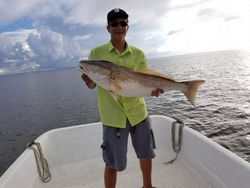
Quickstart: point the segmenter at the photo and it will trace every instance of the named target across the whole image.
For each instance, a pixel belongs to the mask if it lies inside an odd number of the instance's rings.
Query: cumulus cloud
[[[51,59],[51,60],[54,59],[54,60],[63,59],[66,57],[66,53],[64,50],[64,44],[63,37],[60,33],[54,32],[50,30],[47,28],[40,28],[42,29],[38,29],[37,33],[32,33],[28,36],[27,41],[28,45],[30,46],[34,53],[38,58],[42,58],[46,60]]]
[[[75,37],[75,39],[68,38],[60,33],[53,31],[46,27],[40,27],[40,28],[27,31],[7,32],[0,35],[0,55],[0,64],[1,74],[15,71],[15,72],[27,70],[31,70],[39,68],[48,68],[70,66],[74,66],[79,59],[87,56],[88,51],[83,48],[83,42],[91,38],[91,34]]]
[[[31,50],[25,40],[27,37],[33,30],[29,31],[30,30],[19,30],[21,31],[13,32],[9,32],[1,33],[0,36],[0,64],[1,74],[8,72],[15,71],[20,71],[30,69],[34,69],[32,68],[37,67],[36,63],[31,62],[32,57],[33,55]],[[29,63],[29,65],[23,66],[25,63],[23,62]]]
[[[48,28],[44,27],[42,27],[37,30],[37,32],[31,33],[26,40],[28,44],[32,50],[37,61],[39,62],[50,61],[51,63],[57,61],[69,61],[77,59],[81,57],[86,56],[87,51],[84,48],[84,43],[86,40],[90,40],[92,36],[92,34],[83,35],[81,36],[77,36],[73,38],[70,38],[61,34],[61,33],[53,31]]]
[[[140,2],[130,0],[125,2],[118,2],[114,0],[106,1],[105,2],[84,0],[64,0],[60,1],[52,0],[38,0],[30,2],[26,0],[21,1],[15,0],[8,1],[4,0],[0,2],[0,26],[12,23],[24,18],[32,22],[33,29],[24,31],[19,30],[15,31],[5,32],[0,34],[0,64],[1,72],[12,69],[16,71],[17,69],[44,68],[60,66],[73,66],[75,60],[88,57],[89,48],[107,41],[108,37],[105,27],[106,23],[106,18],[107,12],[113,8],[119,7],[124,9],[130,14],[130,23],[139,25],[139,27],[147,27],[148,22],[157,23],[156,17],[161,17],[165,15],[168,7],[169,0],[160,0],[157,4],[152,0],[145,0],[143,10]],[[131,2],[133,5],[131,8]]]
[[[210,47],[218,46],[218,32],[220,35],[220,41],[229,41],[228,38],[234,38],[235,33],[245,39],[247,34],[248,29],[243,29],[236,31],[237,27],[232,31],[234,23],[245,27],[250,19],[242,19],[243,16],[249,18],[250,14],[248,8],[249,0],[241,0],[240,4],[232,0],[160,0],[156,2],[155,0],[146,0],[142,2],[132,0],[122,1],[110,0],[106,1],[88,0],[36,0],[32,1],[26,0],[0,0],[0,29],[20,20],[27,20],[33,29],[19,29],[15,31],[4,32],[0,33],[0,73],[13,70],[18,70],[70,66],[74,66],[78,59],[87,57],[90,49],[95,46],[104,43],[109,39],[109,35],[106,30],[106,15],[109,10],[119,7],[127,11],[129,15],[129,22],[130,26],[127,38],[128,42],[144,50],[148,57],[154,57],[171,53],[190,50],[209,49],[206,41],[209,37],[209,43],[214,44]],[[242,35],[241,31],[246,31]],[[230,30],[231,32],[224,32]]]
[[[116,0],[102,1],[76,0],[64,0],[60,1],[54,0],[37,0],[33,1],[25,0],[20,1],[18,0],[4,0],[0,2],[0,19],[1,23],[7,23],[18,19],[21,17],[28,16],[35,21],[49,17],[61,17],[65,23],[83,25],[101,25],[106,24],[106,16],[107,12],[113,8],[119,7],[127,10],[135,22],[144,20],[145,23],[148,19],[150,20],[163,15],[166,13],[170,0],[158,0],[156,4],[154,0],[147,0],[143,1],[143,8],[141,2],[130,0],[123,2],[122,1],[118,2]],[[8,11],[11,9],[13,11]]]

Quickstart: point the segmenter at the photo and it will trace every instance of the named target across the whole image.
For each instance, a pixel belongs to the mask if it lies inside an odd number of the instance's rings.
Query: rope
[[[29,144],[28,144],[27,148],[32,149],[34,152],[37,168],[39,176],[42,182],[46,183],[50,181],[52,177],[50,171],[47,160],[46,159],[43,154],[42,149],[40,143],[33,142]]]
[[[176,122],[175,120],[172,124],[171,130],[172,136],[172,147],[174,151],[176,154],[175,158],[166,162],[163,163],[165,164],[172,164],[175,160],[176,162],[176,160],[181,149],[182,144],[183,132],[184,123],[181,121],[175,118]],[[177,124],[179,124],[178,137],[178,141],[176,138]]]

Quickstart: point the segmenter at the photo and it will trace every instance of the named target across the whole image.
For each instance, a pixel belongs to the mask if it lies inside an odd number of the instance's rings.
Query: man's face
[[[111,38],[114,39],[118,40],[125,39],[125,37],[129,27],[128,24],[128,20],[120,18],[113,20],[107,27],[108,32],[111,34]]]

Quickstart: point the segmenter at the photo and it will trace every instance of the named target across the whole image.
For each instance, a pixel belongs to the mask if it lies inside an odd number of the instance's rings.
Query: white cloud
[[[72,66],[75,61],[82,57],[86,57],[88,52],[81,46],[82,42],[88,40],[91,36],[91,34],[84,36],[79,36],[72,40],[72,39],[62,35],[62,34],[51,30],[45,27],[40,27],[39,29],[25,30],[21,30],[13,32],[6,32],[0,34],[0,49],[0,64],[1,74],[11,72],[15,72],[28,70],[40,68],[45,68],[59,66]],[[72,60],[71,64],[67,64]]]
[[[4,45],[1,45],[0,47],[1,47],[6,44],[11,43],[13,45],[17,42],[22,42],[28,37],[30,33],[35,32],[35,30],[33,29],[22,29],[18,30],[10,32],[6,32],[0,33],[0,43]]]
[[[29,47],[25,41],[25,40],[30,33],[34,31],[32,30],[22,30],[14,32],[9,32],[1,33],[0,36],[0,61],[4,62],[9,61],[13,61],[13,60],[17,61],[24,60],[31,57],[32,55]]]
[[[84,43],[84,42],[90,39],[91,33],[90,35],[82,36],[82,38],[73,40],[70,38],[64,38],[64,49],[67,54],[67,59],[77,59],[84,58],[88,57],[89,49],[90,48],[86,48],[85,50]]]
[[[17,20],[22,17],[27,16],[31,18],[35,21],[42,18],[49,17],[62,17],[65,23],[73,24],[86,25],[91,25],[96,24],[101,25],[106,24],[106,18],[107,12],[113,8],[119,7],[127,10],[129,14],[133,17],[133,21],[145,21],[152,18],[153,19],[160,16],[164,15],[167,10],[168,6],[169,0],[158,0],[156,4],[154,0],[147,0],[143,1],[143,7],[141,2],[130,0],[123,2],[119,2],[115,0],[104,1],[76,0],[64,0],[60,1],[54,0],[36,0],[32,1],[26,0],[18,1],[20,0],[4,0],[0,2],[0,23],[6,23]]]
[[[29,15],[32,10],[38,3],[42,1],[43,0],[33,0],[35,1],[25,0],[20,1],[18,0],[1,0],[0,3],[0,25],[8,23],[19,19],[23,17],[24,16],[31,16]]]
[[[60,33],[54,32],[50,30],[47,28],[38,28],[40,29],[36,32],[38,33],[31,33],[27,39],[27,41],[29,45],[32,49],[35,55],[39,57],[39,58],[59,60],[57,59],[64,59],[66,56],[66,54],[63,47],[64,46],[63,42],[63,37]]]
[[[89,34],[81,36],[77,36],[73,38],[73,39],[66,36],[63,36],[61,33],[53,31],[48,28],[44,27],[40,27],[36,32],[30,34],[27,39],[27,42],[36,57],[36,61],[40,62],[47,61],[51,61],[51,63],[54,61],[69,61],[73,59],[77,59],[83,56],[86,56],[87,52],[82,45],[83,42],[90,39],[92,35],[93,34]]]
[[[25,40],[29,34],[33,32],[35,30],[21,30],[19,31],[13,32],[9,32],[1,33],[0,36],[0,74],[23,71],[32,70],[38,68],[39,66],[38,64],[32,61],[33,57],[33,54],[31,49]]]
[[[0,75],[5,73],[5,71],[4,70],[0,68]]]
[[[129,15],[130,26],[127,38],[130,43],[137,46],[143,50],[148,57],[153,57],[177,53],[183,53],[224,49],[231,48],[241,48],[250,49],[250,28],[249,24],[250,20],[250,1],[246,0],[165,0],[161,0],[157,1],[153,0],[137,1],[132,0],[122,1],[110,0],[106,1],[88,0],[36,0],[32,1],[26,0],[0,0],[0,26],[11,24],[12,22],[26,18],[31,21],[34,29],[0,33],[0,68],[1,72],[6,71],[5,67],[16,69],[23,69],[32,67],[55,66],[81,58],[87,56],[91,47],[97,44],[107,41],[109,34],[105,30],[107,12],[113,8],[120,7],[127,11]],[[7,60],[10,63],[6,65]]]
[[[221,0],[210,0],[203,3],[196,2],[198,3],[194,6],[190,6],[177,4],[172,8],[165,17],[161,19],[161,25],[157,28],[159,33],[158,37],[161,37],[161,42],[156,47],[156,52],[161,54],[180,53],[192,53],[202,51],[212,51],[230,49],[245,49],[250,50],[250,27],[248,23],[250,22],[250,6],[248,1],[244,0],[240,1],[228,0],[229,1]],[[181,31],[173,35],[169,35],[173,31]]]
[[[169,51],[183,53],[192,53],[201,51],[212,51],[230,49],[250,49],[250,38],[248,37],[250,30],[250,26],[246,27],[247,22],[243,20],[241,22],[237,21],[234,21],[222,23],[223,21],[217,20],[219,21],[214,21],[198,22],[191,24],[185,28],[185,32],[178,33],[178,35],[174,35],[170,37],[166,37],[164,43],[157,49],[160,53]]]
[[[78,36],[73,37],[73,40],[76,41],[83,41],[91,39],[92,36],[93,38],[93,34],[86,34],[88,35]]]

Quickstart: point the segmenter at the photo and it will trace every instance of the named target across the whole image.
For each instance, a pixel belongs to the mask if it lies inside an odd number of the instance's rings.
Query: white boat
[[[250,188],[250,164],[233,153],[214,142],[206,137],[186,126],[182,129],[177,121],[169,117],[155,115],[157,116],[150,116],[155,137],[156,145],[156,157],[153,161],[153,184],[158,188]],[[34,153],[32,149],[26,149],[21,155],[0,178],[0,187],[3,188],[85,188],[94,188],[103,187],[103,175],[104,165],[100,147],[102,140],[102,132],[101,123],[94,123],[57,129],[49,131],[40,136],[35,142],[40,143],[43,155],[47,160],[50,172],[45,170],[43,182],[39,175]],[[118,173],[117,188],[137,188],[142,187],[142,179],[138,160],[136,157],[130,142],[128,152],[128,165],[125,171]],[[179,153],[177,159],[172,163],[165,163],[176,157],[176,152]],[[172,130],[176,130],[175,137],[176,138],[172,139]]]

